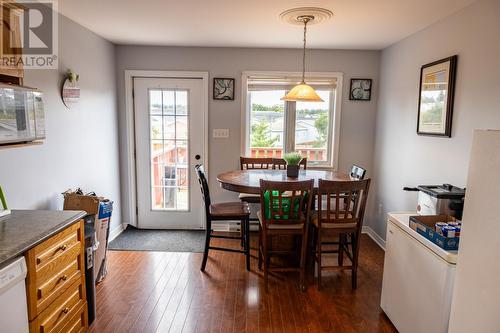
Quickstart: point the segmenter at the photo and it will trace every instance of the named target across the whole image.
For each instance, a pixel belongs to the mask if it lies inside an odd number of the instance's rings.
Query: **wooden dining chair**
[[[265,170],[273,168],[273,158],[240,157],[240,170]],[[240,193],[238,197],[240,201],[249,203],[256,204],[260,203],[260,196],[257,194]],[[250,221],[258,221],[258,219],[254,217],[255,218],[250,218]]]
[[[211,202],[208,184],[204,170],[203,165],[196,165],[195,168],[205,206],[206,224],[206,233],[204,251],[201,267],[201,271],[205,271],[209,250],[216,250],[233,252],[244,253],[246,257],[246,269],[250,271],[249,219],[250,210],[247,202],[228,202],[213,204]],[[237,221],[241,223],[241,232],[240,237],[213,234],[212,225],[212,221]],[[243,246],[242,250],[212,246],[210,244],[211,237],[212,238],[239,239]]]
[[[241,170],[245,170],[266,169],[272,169],[273,165],[273,158],[269,158],[265,157],[266,158],[250,157],[240,157],[240,166]]]
[[[323,270],[352,270],[352,288],[356,290],[357,284],[357,274],[360,239],[370,182],[370,179],[365,180],[347,181],[330,181],[320,179],[318,191],[318,211],[312,214],[313,235],[314,249],[315,247],[314,257],[317,267],[317,281],[318,289],[321,289],[321,276]],[[328,253],[338,253],[338,266],[322,265],[322,255]],[[344,266],[344,253],[350,260],[352,265]],[[325,245],[338,245],[337,249],[329,250],[323,248]],[[332,236],[339,237],[337,242],[326,241]]]
[[[273,158],[272,165],[273,163],[273,169],[282,170],[286,170],[286,161],[282,158]],[[300,169],[306,170],[307,168],[307,158],[301,158],[303,159],[299,162],[299,166],[302,168]]]
[[[264,169],[265,170],[273,168],[273,158],[264,158],[244,157],[240,157],[240,170],[260,170]],[[260,197],[258,194],[254,194],[240,193],[239,195],[239,199],[246,202],[251,203],[260,203]],[[255,220],[257,219],[252,219]]]
[[[264,279],[266,292],[268,289],[268,273],[274,271],[298,271],[300,275],[300,280],[299,285],[301,290],[305,291],[305,266],[308,232],[308,222],[310,215],[311,206],[313,194],[313,188],[314,180],[290,182],[280,182],[268,181],[260,179],[260,189],[261,209],[258,213],[259,223],[259,270],[264,264]],[[299,267],[270,267],[270,256],[277,255],[289,254],[291,251],[281,251],[273,250],[271,246],[271,236],[293,235],[300,236],[301,240],[300,253],[300,262]]]

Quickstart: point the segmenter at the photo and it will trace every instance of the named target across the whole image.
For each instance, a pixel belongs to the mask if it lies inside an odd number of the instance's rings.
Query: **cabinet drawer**
[[[58,267],[63,267],[61,271],[51,275],[44,283],[44,281],[36,283],[37,287],[37,292],[36,297],[39,304],[44,302],[48,299],[52,298],[51,296],[56,293],[60,290],[65,290],[66,288],[77,280],[80,280],[84,270],[80,266],[79,256],[74,256],[72,260],[67,266],[61,265]]]
[[[60,332],[61,333],[82,333],[86,331],[88,326],[87,317],[88,319],[87,312],[87,305],[85,302],[78,311],[69,319],[67,324],[63,328]]]
[[[54,333],[62,331],[63,328],[69,324],[74,316],[79,313],[81,314],[81,307],[85,305],[85,288],[81,280],[76,282],[72,285],[31,322],[31,332],[48,333]]]
[[[83,239],[83,220],[64,230],[26,253],[26,258],[28,269],[27,283],[28,303],[28,316],[31,321],[45,309],[71,285],[77,281],[84,281],[84,259],[83,255],[84,249],[83,242],[79,240]],[[65,249],[57,252],[54,256],[48,256],[49,253],[54,253],[53,249],[62,245],[60,244],[66,244]],[[40,264],[37,264],[37,258],[43,258]]]
[[[38,270],[40,269],[68,251],[75,243],[83,241],[80,235],[80,230],[82,227],[80,223],[76,223],[60,232],[56,235],[32,249],[35,260],[35,269]]]

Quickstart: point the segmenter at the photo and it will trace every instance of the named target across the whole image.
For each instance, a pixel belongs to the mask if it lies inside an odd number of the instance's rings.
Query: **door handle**
[[[196,154],[195,157],[196,160],[200,160],[201,156],[198,154]]]

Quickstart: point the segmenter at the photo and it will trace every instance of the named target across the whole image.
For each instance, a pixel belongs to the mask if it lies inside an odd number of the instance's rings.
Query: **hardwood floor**
[[[90,332],[263,332],[397,332],[379,307],[384,253],[368,236],[362,235],[358,276],[358,289],[353,292],[351,288],[350,272],[338,272],[324,273],[322,292],[317,290],[311,267],[308,272],[308,287],[305,293],[300,292],[298,286],[298,274],[294,273],[270,276],[269,293],[264,292],[262,272],[258,271],[256,258],[251,260],[252,272],[245,271],[245,262],[243,254],[216,251],[210,252],[205,274],[199,271],[202,253],[126,252],[108,251],[108,276],[97,286],[97,318],[90,328]],[[216,240],[219,244],[232,242],[227,240]]]

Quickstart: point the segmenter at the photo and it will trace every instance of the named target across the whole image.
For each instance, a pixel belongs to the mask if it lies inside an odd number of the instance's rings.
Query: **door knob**
[[[198,160],[200,160],[201,157],[198,153],[196,156],[195,154],[195,159]]]

